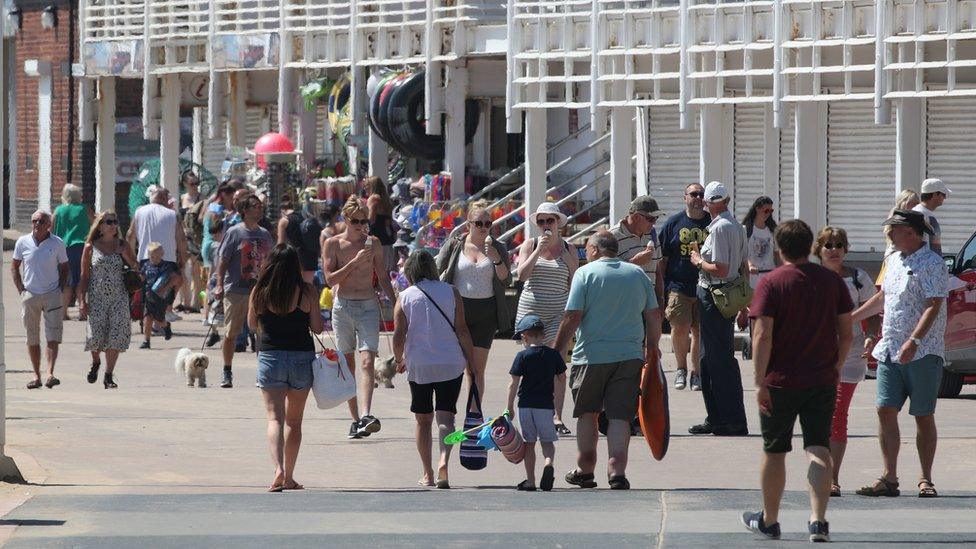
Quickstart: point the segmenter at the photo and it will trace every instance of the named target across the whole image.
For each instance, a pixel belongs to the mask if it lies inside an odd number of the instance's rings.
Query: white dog
[[[206,370],[209,364],[209,359],[207,355],[203,353],[193,351],[188,348],[181,348],[178,353],[174,364],[176,373],[187,378],[187,386],[191,387],[194,386],[194,380],[197,380],[197,386],[201,388],[206,388]]]

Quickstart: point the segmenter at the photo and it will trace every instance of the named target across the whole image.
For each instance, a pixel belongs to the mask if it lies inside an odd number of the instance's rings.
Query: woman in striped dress
[[[518,278],[524,285],[519,299],[516,322],[529,313],[539,316],[545,327],[545,345],[552,346],[565,310],[571,280],[579,264],[577,250],[559,235],[559,230],[566,225],[567,218],[554,203],[546,202],[541,204],[528,220],[536,225],[544,232],[540,238],[527,240],[520,246],[518,265],[516,270]],[[555,394],[555,413],[554,420],[559,434],[571,434],[561,418],[566,386],[557,384]]]

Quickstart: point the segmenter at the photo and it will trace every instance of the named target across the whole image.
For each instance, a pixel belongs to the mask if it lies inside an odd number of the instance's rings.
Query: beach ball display
[[[294,152],[295,148],[294,144],[285,135],[274,132],[270,132],[259,138],[255,143],[254,148],[257,158],[257,166],[261,169],[266,169],[265,162],[264,153],[283,153]]]

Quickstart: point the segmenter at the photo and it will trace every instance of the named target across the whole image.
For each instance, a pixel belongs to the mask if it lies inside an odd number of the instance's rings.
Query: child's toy
[[[667,382],[659,361],[652,364],[646,364],[643,370],[638,415],[642,431],[651,451],[653,457],[657,460],[662,460],[667,452],[670,434],[670,423],[667,387]]]
[[[521,463],[525,455],[525,450],[524,441],[520,433],[511,422],[505,414],[493,420],[491,428],[491,437],[497,447],[509,462],[516,464]]]

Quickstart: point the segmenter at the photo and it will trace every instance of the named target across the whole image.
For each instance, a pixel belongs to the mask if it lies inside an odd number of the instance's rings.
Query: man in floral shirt
[[[937,433],[934,415],[944,362],[944,337],[946,326],[947,269],[942,258],[925,245],[925,234],[932,235],[932,230],[921,213],[908,210],[896,210],[883,224],[890,227],[889,235],[897,252],[888,257],[881,291],[853,314],[855,321],[877,314],[883,307],[884,315],[881,338],[872,354],[878,361],[878,391],[877,402],[880,425],[879,437],[884,464],[882,476],[871,485],[862,488],[856,493],[867,496],[895,496],[899,494],[897,472],[897,456],[900,445],[900,436],[897,416],[906,400],[910,401],[909,414],[915,417],[917,428],[917,444],[922,473],[918,486],[920,497],[936,497],[931,471],[937,443]]]

